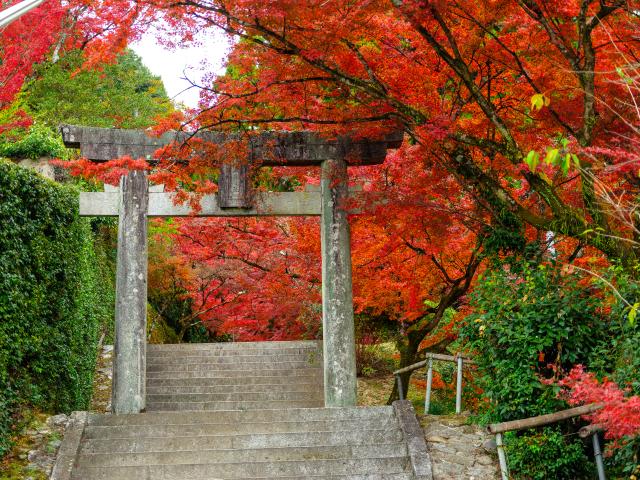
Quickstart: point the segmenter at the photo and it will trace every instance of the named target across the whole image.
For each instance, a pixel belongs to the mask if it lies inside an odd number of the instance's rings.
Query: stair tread
[[[313,460],[352,460],[365,461],[369,459],[388,459],[403,458],[407,456],[406,445],[398,443],[393,444],[363,445],[321,445],[304,447],[300,446],[290,447],[271,447],[244,449],[207,449],[168,451],[164,450],[153,450],[138,452],[80,452],[76,461],[78,466],[86,465],[93,467],[172,465],[181,465],[200,464],[204,465],[219,464],[244,464],[249,457],[254,464],[259,462],[273,464],[285,462],[291,462]]]
[[[240,420],[252,422],[266,418],[279,418],[283,421],[305,421],[330,418],[337,420],[368,418],[384,415],[390,417],[394,415],[393,407],[387,406],[375,406],[371,407],[319,408],[295,408],[286,410],[272,409],[266,409],[243,412],[233,410],[229,411],[203,412],[192,413],[186,412],[149,413],[132,414],[124,416],[108,414],[90,414],[88,418],[89,426],[99,422],[105,424],[123,424],[127,425],[144,424],[156,421],[171,422],[177,420],[182,424],[201,423],[205,420],[216,420],[210,423],[234,423]]]
[[[303,431],[267,431],[245,432],[226,432],[218,434],[193,434],[183,431],[172,434],[172,429],[166,429],[162,433],[149,428],[132,432],[115,426],[111,432],[102,427],[93,427],[85,433],[83,441],[89,445],[97,445],[112,443],[117,440],[124,444],[129,441],[135,441],[143,443],[168,443],[183,440],[186,444],[189,440],[198,439],[202,444],[219,442],[237,446],[257,444],[259,440],[270,439],[273,445],[279,441],[292,443],[296,441],[311,444],[314,438],[319,442],[325,442],[332,438],[335,445],[344,445],[344,442],[351,442],[355,445],[367,445],[374,441],[391,441],[403,437],[399,429],[364,429],[359,431],[347,430]],[[150,435],[141,435],[148,432]]]
[[[382,459],[376,458],[359,460],[353,459],[341,459],[301,460],[274,462],[251,462],[204,464],[184,464],[178,465],[164,464],[144,466],[109,467],[96,467],[80,466],[75,469],[74,479],[92,480],[117,478],[121,480],[128,478],[163,480],[173,478],[184,480],[199,480],[210,479],[212,474],[217,478],[250,478],[265,475],[269,478],[279,478],[283,476],[303,476],[297,478],[306,478],[310,472],[323,475],[342,474],[372,474],[407,473],[410,467],[406,457],[391,457]],[[137,473],[140,477],[126,477]]]

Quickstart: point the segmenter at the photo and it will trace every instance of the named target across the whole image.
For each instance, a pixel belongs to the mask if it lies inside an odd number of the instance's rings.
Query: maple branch
[[[518,70],[535,92],[539,94],[543,92],[531,77],[523,64],[520,56],[512,49],[507,46],[503,41],[493,30],[488,28],[480,22],[473,16],[462,10],[465,18],[473,23],[494,39],[514,60]],[[559,114],[551,105],[547,105],[546,107],[553,117],[569,134],[577,139],[577,135],[573,128],[561,118]]]
[[[214,94],[234,99],[238,99],[251,97],[263,92],[275,86],[282,85],[286,85],[311,82],[322,82],[324,81],[329,82],[334,80],[333,77],[321,76],[311,76],[309,77],[279,80],[269,83],[259,88],[256,87],[253,91],[239,94],[235,94],[217,89],[214,87],[209,87],[198,84],[187,78],[186,79],[191,85],[191,86],[214,93]]]
[[[588,23],[586,26],[586,31],[589,33],[599,25],[604,19],[612,14],[621,8],[626,4],[626,0],[618,0],[614,1],[611,5],[607,5],[604,0],[600,0],[600,9]]]
[[[507,157],[512,163],[517,164],[521,162],[522,156],[517,144],[505,122],[498,113],[495,107],[484,95],[475,82],[475,76],[470,72],[468,64],[464,62],[457,47],[452,54],[447,51],[425,27],[404,8],[404,0],[391,0],[393,4],[435,51],[437,55],[445,61],[464,83],[478,105],[500,133],[506,143]],[[434,18],[446,34],[452,35],[443,18],[436,12]],[[450,42],[455,46],[455,39],[448,37]]]
[[[407,240],[405,239],[403,239],[404,244],[409,248],[415,252],[420,255],[425,255],[428,253],[423,249],[414,245]]]
[[[541,228],[549,229],[551,224],[551,220],[535,215],[528,209],[519,204],[504,188],[498,181],[487,174],[477,165],[473,161],[470,156],[460,152],[451,154],[454,158],[455,171],[465,179],[467,184],[472,185],[472,193],[475,189],[482,196],[488,200],[491,205],[502,205],[507,209],[531,225]],[[497,217],[494,212],[490,212],[493,217]]]
[[[224,253],[221,254],[216,257],[225,260],[234,260],[239,261],[247,265],[259,270],[266,272],[271,272],[272,270],[256,262],[247,259],[240,256],[232,255],[227,255]]]
[[[411,120],[421,124],[425,123],[427,119],[423,113],[412,107],[388,95],[386,89],[382,90],[373,83],[348,74],[336,66],[330,66],[321,59],[308,57],[300,47],[292,42],[280,33],[273,31],[261,23],[259,19],[249,22],[232,15],[226,8],[212,5],[204,5],[193,0],[184,0],[169,5],[178,7],[183,6],[200,8],[221,15],[227,19],[227,23],[223,24],[205,16],[195,13],[194,16],[229,33],[240,37],[267,49],[273,50],[285,55],[295,55],[308,64],[330,75],[336,80],[349,86],[357,88],[374,98],[382,100],[386,102]],[[255,35],[248,35],[247,30],[255,29],[268,38],[273,39],[275,43],[262,40]],[[245,30],[233,27],[230,22],[234,22]]]
[[[411,325],[406,333],[414,332],[415,333],[420,332],[423,338],[429,332],[433,331],[438,325],[444,316],[447,309],[453,307],[466,293],[470,287],[476,272],[482,261],[482,257],[480,254],[484,240],[484,235],[479,235],[477,241],[476,246],[468,259],[464,273],[459,277],[455,279],[451,282],[447,292],[442,295],[434,312],[433,307],[425,309],[422,320]],[[434,316],[429,320],[429,314]]]
[[[456,280],[454,280],[449,276],[447,271],[446,270],[442,265],[436,258],[432,253],[431,258],[431,259],[434,264],[437,268],[443,275],[448,283],[453,285],[460,281],[460,279]]]
[[[541,8],[537,3],[536,0],[517,0],[518,3],[528,16],[539,23],[545,30],[551,42],[565,58],[570,64],[575,72],[580,71],[579,57],[575,51],[565,44],[564,40],[552,27]]]
[[[343,42],[356,56],[367,72],[368,75],[372,82],[376,84],[385,95],[387,95],[388,91],[386,87],[380,80],[373,71],[371,67],[362,54],[358,48],[351,42],[345,39]]]

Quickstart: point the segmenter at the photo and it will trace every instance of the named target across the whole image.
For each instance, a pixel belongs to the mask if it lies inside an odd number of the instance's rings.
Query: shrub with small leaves
[[[603,345],[609,344],[610,326],[607,317],[603,313],[603,299],[595,294],[600,290],[584,286],[585,278],[576,273],[570,273],[555,264],[539,264],[518,260],[511,263],[499,263],[489,270],[479,282],[471,300],[475,313],[468,318],[461,330],[461,335],[474,356],[478,366],[477,382],[482,389],[485,400],[480,416],[483,422],[501,422],[551,413],[567,408],[567,403],[557,395],[561,389],[554,381],[577,364],[589,365]],[[582,424],[578,419],[559,424],[542,432],[523,432],[509,437],[507,445],[515,440],[514,455],[508,455],[515,479],[579,479],[586,459],[584,447],[573,435]],[[550,460],[540,461],[541,454]]]
[[[43,178],[32,171],[5,161],[0,162],[0,456],[8,448],[13,416],[21,405],[28,404],[52,412],[87,409],[91,395],[99,328],[111,314],[111,306],[102,298],[103,285],[109,281],[101,276],[97,267],[89,222],[78,217],[78,191]]]
[[[592,479],[594,471],[593,463],[589,460],[585,454],[582,442],[576,437],[566,438],[558,427],[544,427],[541,431],[533,430],[522,432],[515,432],[507,434],[505,440],[510,469],[514,474],[514,478],[526,480],[565,480]]]
[[[0,140],[0,157],[16,159],[30,159],[34,160],[43,157],[61,158],[62,159],[67,157],[67,151],[62,141],[61,137],[45,126],[34,124],[27,133],[14,140],[8,137]]]

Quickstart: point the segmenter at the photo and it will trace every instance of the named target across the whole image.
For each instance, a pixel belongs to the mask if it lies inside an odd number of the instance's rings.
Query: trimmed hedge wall
[[[91,396],[100,324],[107,324],[111,315],[112,306],[104,297],[112,280],[102,278],[96,260],[90,223],[78,216],[78,192],[73,188],[57,184],[14,164],[0,160],[0,456],[8,447],[13,418],[21,406],[35,406],[51,413],[87,409]]]

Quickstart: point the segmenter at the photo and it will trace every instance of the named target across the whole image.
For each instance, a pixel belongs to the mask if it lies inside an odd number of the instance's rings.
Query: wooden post
[[[322,254],[322,292],[325,407],[356,406],[357,379],[355,357],[355,344],[350,241],[350,232],[345,205],[348,195],[347,162],[343,159],[338,160],[326,160],[322,163],[321,190],[322,201],[321,228]]]
[[[120,187],[116,292],[115,333],[112,402],[112,412],[116,414],[130,414],[142,412],[145,407],[147,286],[147,215],[149,194],[146,173],[142,171],[133,171],[121,178]]]
[[[425,398],[424,414],[429,414],[430,407],[432,387],[433,375],[433,357],[428,355],[427,379]]]
[[[496,442],[499,461],[500,471],[502,480],[509,480],[509,472],[508,465],[504,448],[503,435],[502,433],[496,433]]]
[[[455,357],[457,358],[456,385],[456,414],[461,414],[462,404],[462,392],[463,370],[463,358],[460,354]]]

